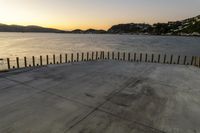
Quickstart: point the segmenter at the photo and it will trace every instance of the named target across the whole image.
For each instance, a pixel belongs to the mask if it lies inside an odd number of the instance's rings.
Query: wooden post
[[[77,62],[79,62],[79,53],[77,53]]]
[[[53,56],[53,64],[57,64],[55,62],[55,53]]]
[[[27,59],[28,58],[24,57],[24,66],[27,67]]]
[[[89,61],[89,52],[87,52],[87,61]]]
[[[7,60],[8,70],[10,70],[10,59],[8,57]]]
[[[194,56],[192,56],[191,63],[192,66],[194,63]]]
[[[60,54],[60,64],[62,64],[62,54]]]
[[[18,69],[19,67],[19,59],[20,58],[16,57],[16,63]]]
[[[200,67],[200,56],[199,58],[199,69]]]
[[[110,52],[108,50],[107,57],[108,61],[110,58]]]
[[[94,59],[94,52],[92,52],[92,62]]]
[[[147,62],[148,56],[147,52],[146,54],[145,58],[145,62]]]
[[[130,58],[130,53],[128,53],[128,61],[132,60]]]
[[[47,54],[46,56],[46,62],[48,66],[49,64],[49,58]]]
[[[96,60],[98,60],[98,51],[96,51]]]
[[[186,65],[187,56],[185,56],[184,59],[184,65]]]
[[[161,55],[159,53],[158,58],[158,63],[160,63],[160,59]]]
[[[163,62],[165,65],[166,61],[166,57],[167,57],[165,53],[164,58],[164,62]]]
[[[82,53],[82,61],[84,61],[84,53]]]
[[[142,62],[142,53],[140,53],[140,62]]]
[[[68,61],[68,56],[69,55],[65,54],[65,63],[69,62]]]
[[[170,62],[171,65],[173,61],[173,55],[171,55]]]
[[[181,63],[180,62],[180,56],[178,56],[177,64]]]
[[[104,51],[102,51],[103,59],[105,59]]]
[[[120,52],[118,52],[118,60],[120,60]]]
[[[33,55],[32,58],[33,67],[35,67],[35,57]]]
[[[125,62],[125,55],[126,55],[124,51],[123,55],[123,59]]]
[[[154,54],[152,54],[152,58],[151,62],[154,63]]]
[[[114,52],[112,52],[112,58],[114,61]]]
[[[134,53],[134,63],[136,60],[136,53]]]
[[[43,64],[42,60],[42,56],[40,56],[40,63],[41,67]]]
[[[71,62],[73,62],[73,53],[71,53]]]

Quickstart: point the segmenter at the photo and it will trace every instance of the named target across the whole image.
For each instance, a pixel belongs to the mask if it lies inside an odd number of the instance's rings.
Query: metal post
[[[49,58],[47,54],[46,56],[46,62],[48,66],[49,64]]]
[[[43,65],[42,60],[42,56],[40,56],[40,65],[42,66]]]
[[[62,54],[60,54],[60,65],[62,62]]]
[[[53,56],[53,64],[57,64],[55,62],[55,53]]]
[[[35,57],[33,55],[32,58],[33,67],[35,67]]]
[[[24,59],[24,66],[27,67],[27,60],[25,56]]]

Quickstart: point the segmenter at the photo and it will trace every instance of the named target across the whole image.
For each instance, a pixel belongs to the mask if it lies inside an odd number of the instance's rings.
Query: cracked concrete
[[[170,65],[125,62],[121,61],[96,61],[92,62],[83,62],[71,64],[51,65],[47,67],[43,67],[34,69],[24,69],[0,74],[0,133],[160,133],[164,132],[169,133],[195,133],[200,132],[200,81],[200,69],[192,66]]]

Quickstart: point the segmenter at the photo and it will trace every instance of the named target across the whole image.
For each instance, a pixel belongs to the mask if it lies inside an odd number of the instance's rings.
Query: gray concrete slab
[[[126,132],[137,133],[165,132],[174,133],[193,133],[200,132],[199,126],[200,124],[200,81],[200,69],[190,66],[169,65],[137,63],[118,61],[99,61],[93,62],[56,65],[25,71],[10,72],[6,74],[0,75],[0,83],[8,84],[8,86],[2,84],[2,89],[0,89],[0,132],[7,133],[25,133],[29,132],[34,133],[77,133],[81,132],[86,133],[99,133],[103,132],[108,133],[122,133]]]

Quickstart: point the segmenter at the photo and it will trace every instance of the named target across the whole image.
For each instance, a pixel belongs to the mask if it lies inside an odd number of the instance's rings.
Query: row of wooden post
[[[161,63],[161,56],[159,53],[157,57],[158,57],[156,61],[155,59],[155,55],[153,54],[151,54],[151,58],[152,59],[148,60],[148,54],[144,54],[146,55],[144,57],[142,53],[139,54],[139,59],[137,59],[137,55],[135,52],[132,60],[131,55],[131,53],[125,54],[127,53],[123,52],[123,57],[120,57],[121,53],[119,52],[117,52],[117,57],[115,56],[115,52],[108,52],[106,58],[105,53],[104,51],[99,52],[92,52],[91,54],[91,58],[89,57],[90,53],[88,51],[86,54],[86,59],[83,57],[85,57],[85,53],[82,53],[80,59],[80,55],[78,52],[75,60],[74,58],[74,54],[72,52],[71,54],[71,59],[72,60],[68,61],[68,54],[65,54],[65,60],[63,63],[63,59],[62,54],[60,54],[59,61],[56,62],[56,57],[54,53],[53,58],[53,62],[49,62],[49,57],[50,56],[46,55],[46,65],[52,64],[56,64],[72,62],[86,61],[90,61],[102,59],[122,60],[126,60],[126,56],[127,54],[127,61],[140,62],[142,62],[144,58],[144,62],[158,63],[171,64],[181,64],[180,61],[181,57],[182,56],[178,56],[178,58],[176,62],[173,62],[173,55],[170,56],[170,61],[167,61],[167,56],[165,53],[163,61]],[[187,56],[184,56],[183,62],[182,64],[185,65],[192,65],[199,66],[200,68],[200,57],[198,57],[192,56],[191,62],[188,63],[187,60]],[[43,58],[44,57],[40,56],[40,64],[35,65],[35,58],[36,57],[32,56],[32,65],[28,64],[30,65],[28,66],[26,57],[24,57],[24,67],[29,67],[34,66],[32,67],[39,66],[43,66],[44,62],[43,63]],[[16,60],[16,68],[20,68],[19,57],[17,57]],[[10,60],[8,57],[7,60],[8,69],[11,69]],[[12,67],[15,68],[15,66]],[[94,56],[95,55],[97,56]]]

